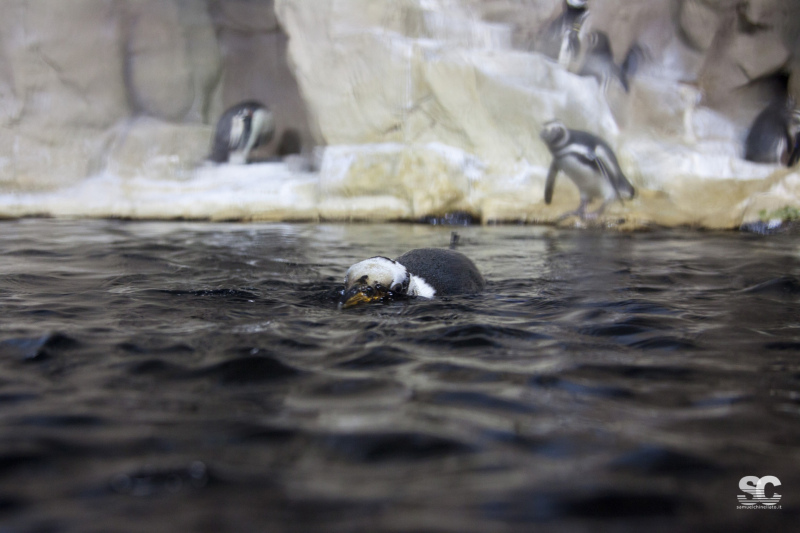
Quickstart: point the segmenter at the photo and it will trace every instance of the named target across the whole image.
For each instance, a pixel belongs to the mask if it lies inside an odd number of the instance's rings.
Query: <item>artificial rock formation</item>
[[[591,0],[586,29],[608,32],[617,63],[635,43],[646,51],[629,93],[614,85],[605,88],[537,52],[537,36],[560,12],[562,0],[313,0],[91,0],[8,0],[0,27],[0,215],[36,214],[175,218],[384,220],[411,219],[464,210],[486,221],[550,221],[578,204],[577,191],[565,177],[558,180],[552,206],[543,204],[544,180],[551,156],[538,136],[542,124],[553,117],[607,139],[639,193],[633,201],[609,207],[609,219],[629,223],[734,227],[766,210],[800,204],[800,178],[795,170],[743,161],[742,143],[751,120],[771,99],[799,95],[798,2],[784,0]],[[262,99],[274,109],[279,133],[260,158],[301,150],[304,160],[233,167],[203,165],[215,119],[227,105],[249,98]],[[327,147],[319,161],[311,162],[309,147],[315,144]]]
[[[200,2],[81,0],[62,2],[55,0],[10,0],[4,3],[0,47],[0,94],[2,98],[0,121],[0,156],[7,164],[0,166],[0,181],[5,191],[26,192],[56,189],[77,183],[104,169],[114,148],[130,136],[137,137],[138,116],[150,117],[147,130],[163,141],[167,130],[179,123],[189,138],[208,131],[202,120],[220,64],[212,26]],[[152,146],[155,151],[186,156],[179,166],[188,168],[201,158],[205,147],[197,146],[189,149],[179,139],[176,145]]]
[[[3,2],[3,16],[0,20],[0,215],[13,216],[35,214],[105,216],[146,216],[170,218],[175,216],[214,217],[220,202],[213,202],[207,213],[193,195],[177,193],[162,212],[136,204],[136,198],[150,196],[137,188],[168,181],[178,184],[191,182],[208,153],[214,123],[225,107],[247,98],[268,101],[279,121],[279,133],[290,128],[301,136],[299,144],[313,145],[303,103],[285,58],[286,37],[276,23],[271,2],[240,0],[10,0]],[[266,58],[266,62],[242,66],[254,55]],[[277,140],[261,154],[267,158],[279,148]],[[195,201],[186,212],[190,195]],[[91,186],[104,184],[93,194]],[[220,195],[216,185],[209,194]]]
[[[789,77],[789,91],[798,83],[793,71],[797,29],[780,22],[798,11],[791,0],[767,0],[746,2],[691,0],[591,0],[588,26],[609,33],[618,63],[635,42],[645,49],[646,57],[629,95],[614,86],[604,90],[592,78],[582,78],[535,51],[535,36],[561,9],[561,0],[495,1],[401,1],[381,4],[365,0],[305,2],[301,0],[278,0],[275,10],[291,38],[290,51],[304,93],[326,143],[337,147],[326,152],[320,184],[327,197],[321,214],[336,217],[341,211],[355,217],[418,217],[454,209],[468,210],[485,220],[549,221],[578,202],[574,187],[564,178],[557,184],[554,205],[545,207],[541,193],[550,156],[537,135],[543,123],[557,116],[571,126],[601,135],[616,149],[619,159],[641,194],[625,207],[615,206],[611,214],[638,223],[731,227],[774,204],[799,202],[789,184],[795,174],[777,166],[755,164],[742,160],[742,142],[752,118],[781,91],[768,84],[771,76]],[[423,180],[427,197],[440,202],[418,202]]]

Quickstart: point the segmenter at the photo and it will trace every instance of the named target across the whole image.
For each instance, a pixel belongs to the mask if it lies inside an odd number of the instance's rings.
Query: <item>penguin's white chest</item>
[[[254,112],[248,129],[243,118],[238,116],[233,119],[231,124],[230,145],[232,151],[230,152],[228,162],[232,164],[247,164],[249,154],[261,139],[264,134],[274,128],[274,123],[272,115],[270,112],[259,109]]]
[[[788,144],[785,138],[781,136],[776,144],[775,150],[776,154],[776,161],[782,164],[786,164],[789,158],[789,153],[788,155],[789,148]]]
[[[568,155],[563,157],[559,163],[561,169],[575,184],[578,188],[582,198],[592,199],[601,198],[607,200],[615,198],[616,193],[610,181],[595,168],[585,164],[575,156]]]

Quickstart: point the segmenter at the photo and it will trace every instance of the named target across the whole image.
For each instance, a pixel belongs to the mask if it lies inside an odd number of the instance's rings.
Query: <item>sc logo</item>
[[[776,492],[773,487],[773,493],[771,497],[766,496],[765,491],[766,486],[769,485],[776,487],[781,485],[780,480],[774,476],[765,476],[760,478],[756,476],[746,476],[740,479],[739,486],[740,490],[750,495],[739,495],[738,498],[740,505],[751,506],[755,505],[774,506],[780,501],[781,495]]]

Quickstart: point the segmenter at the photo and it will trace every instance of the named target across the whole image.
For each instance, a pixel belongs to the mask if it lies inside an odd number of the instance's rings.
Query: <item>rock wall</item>
[[[0,45],[0,185],[7,191],[29,191],[50,190],[75,184],[102,170],[111,161],[119,165],[136,167],[141,163],[125,158],[132,151],[126,140],[140,138],[144,127],[151,141],[145,151],[148,156],[182,157],[181,165],[187,168],[201,157],[206,145],[166,144],[176,123],[184,131],[179,135],[201,140],[208,136],[208,103],[221,67],[214,32],[202,2],[79,0],[64,2],[56,0],[8,0],[4,5]]]
[[[795,170],[743,161],[742,142],[752,118],[771,100],[786,92],[800,101],[800,2],[789,0],[591,0],[587,29],[607,31],[618,63],[635,42],[646,50],[646,57],[627,94],[618,86],[603,87],[537,52],[542,29],[562,11],[561,0],[313,0],[23,0],[6,0],[0,26],[0,216],[48,215],[291,220],[297,219],[370,220],[413,219],[465,210],[485,221],[551,221],[578,204],[577,191],[566,178],[559,178],[552,206],[543,204],[544,180],[551,157],[538,135],[543,122],[558,117],[571,127],[595,132],[609,142],[639,193],[635,200],[610,207],[608,218],[634,227],[651,224],[734,227],[763,211],[800,203],[800,177]],[[306,159],[238,167],[204,165],[214,121],[226,106],[251,97],[267,102],[277,115],[278,136],[254,155],[267,161],[299,147]],[[309,164],[312,146],[327,146],[319,161]]]
[[[62,190],[64,198],[70,197],[69,187],[82,188],[90,177],[108,173],[118,178],[119,188],[130,188],[130,182],[144,175],[151,180],[189,180],[209,151],[213,123],[227,105],[253,98],[265,101],[277,112],[278,139],[260,152],[263,157],[274,155],[283,130],[295,129],[308,147],[314,143],[296,83],[286,61],[286,37],[275,20],[272,2],[253,2],[245,0],[4,0],[0,29],[0,190],[4,214],[52,213],[52,201]],[[129,216],[110,205],[99,213],[110,216]],[[48,207],[37,207],[33,193],[46,194]],[[81,215],[80,205],[63,206],[72,214]],[[176,216],[167,210],[162,216]]]
[[[565,178],[558,183],[553,206],[543,205],[543,184],[550,156],[537,135],[543,123],[557,116],[572,127],[600,134],[615,148],[624,168],[642,194],[624,207],[615,206],[613,213],[634,225],[651,223],[731,227],[773,205],[799,203],[791,183],[797,175],[776,165],[759,165],[742,160],[742,142],[752,118],[782,89],[771,80],[780,70],[789,80],[789,91],[796,91],[795,67],[798,3],[788,0],[734,1],[591,0],[588,26],[608,32],[618,62],[634,42],[644,46],[648,58],[628,94],[616,87],[602,88],[591,78],[580,77],[535,51],[537,34],[561,9],[561,0],[407,0],[379,3],[366,0],[326,1],[278,0],[275,10],[290,36],[290,53],[305,95],[326,144],[337,146],[327,151],[320,178],[325,200],[319,207],[322,217],[418,217],[461,208],[488,220],[548,221],[577,204],[576,191]],[[439,202],[418,202],[419,197],[438,198]]]

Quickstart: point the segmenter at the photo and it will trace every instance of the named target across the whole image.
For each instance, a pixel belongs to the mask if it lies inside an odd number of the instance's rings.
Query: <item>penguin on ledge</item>
[[[745,160],[760,163],[778,163],[790,167],[795,165],[800,159],[800,109],[796,108],[793,98],[785,101],[776,101],[764,108],[754,121],[749,130],[745,142]]]
[[[373,257],[352,265],[347,271],[344,280],[345,287],[340,302],[340,307],[347,308],[363,303],[391,300],[396,298],[413,297],[431,298],[438,296],[478,293],[483,290],[486,282],[473,262],[461,253],[448,249],[422,248],[409,251],[394,260],[384,257]]]
[[[546,178],[544,199],[546,204],[551,204],[556,178],[559,172],[563,171],[579,189],[580,203],[576,211],[562,215],[559,220],[575,214],[583,220],[587,217],[596,218],[602,213],[608,203],[614,200],[633,199],[635,190],[622,171],[611,147],[600,138],[587,132],[569,129],[558,119],[546,123],[541,131],[540,136],[552,154],[553,159]],[[602,204],[595,212],[587,213],[586,209],[591,201],[598,198],[603,200]]]
[[[231,107],[224,112],[218,121],[215,130],[212,149],[209,159],[214,162],[219,163],[246,164],[251,150],[270,141],[275,133],[275,124],[272,112],[264,105],[256,101],[246,101]]]

